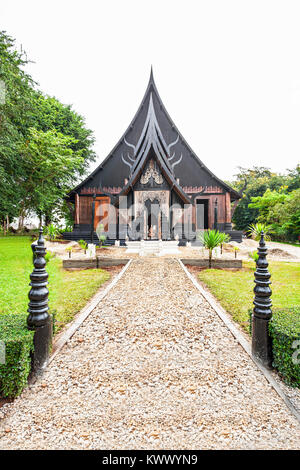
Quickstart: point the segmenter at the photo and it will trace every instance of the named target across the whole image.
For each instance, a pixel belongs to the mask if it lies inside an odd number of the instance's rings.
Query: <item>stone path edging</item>
[[[252,356],[250,343],[246,339],[241,333],[235,325],[229,318],[225,310],[218,305],[212,294],[206,292],[184,265],[180,259],[177,260],[179,264],[193,284],[200,292],[217,314],[220,318],[225,324],[229,330],[245,351],[250,357],[257,367],[263,374],[267,380],[277,393],[282,399],[285,403],[288,408],[298,421],[300,424],[300,414],[282,389],[279,385],[274,379],[269,371],[263,366]]]
[[[109,292],[117,283],[125,273],[132,261],[132,259],[130,259],[120,272],[110,283],[104,290],[95,294],[87,306],[85,306],[77,316],[77,317],[60,337],[53,345],[53,352],[50,357],[48,364],[49,365],[56,356],[73,335],[99,303]]]

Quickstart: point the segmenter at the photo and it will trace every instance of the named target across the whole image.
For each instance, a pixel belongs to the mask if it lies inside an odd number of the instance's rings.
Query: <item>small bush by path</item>
[[[27,379],[30,371],[31,361],[30,353],[33,351],[33,339],[34,331],[29,331],[26,327],[26,315],[20,314],[0,316],[0,339],[1,343],[0,366],[0,395],[4,397],[14,397],[20,394],[27,383]]]
[[[272,337],[273,359],[273,365],[278,371],[289,385],[300,387],[300,355],[299,351],[300,339],[300,306],[297,308],[289,309],[283,308],[274,310],[272,320],[270,323],[270,332]]]

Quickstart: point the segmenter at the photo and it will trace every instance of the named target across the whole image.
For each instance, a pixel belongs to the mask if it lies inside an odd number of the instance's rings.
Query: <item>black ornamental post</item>
[[[254,291],[255,295],[254,300],[254,308],[252,318],[252,353],[255,358],[265,366],[268,368],[272,368],[272,344],[269,332],[269,323],[272,317],[272,313],[271,306],[272,306],[271,297],[272,292],[270,286],[271,283],[270,278],[271,276],[268,270],[268,263],[266,257],[267,253],[267,249],[264,238],[264,233],[262,230],[258,250],[258,259],[256,263],[255,280],[254,279],[255,285]]]
[[[214,229],[217,230],[218,228],[218,201],[216,197],[215,201],[214,214]]]
[[[37,243],[31,245],[34,252],[34,269],[30,276],[31,281],[30,283],[31,289],[28,295],[29,298],[27,324],[29,329],[35,331],[34,336],[34,351],[32,368],[33,374],[40,374],[47,365],[52,342],[52,325],[51,318],[48,311],[48,296],[49,292],[47,288],[48,280],[48,274],[45,269],[46,263],[45,257],[46,251],[44,243],[43,232],[42,227],[39,233],[39,237]]]

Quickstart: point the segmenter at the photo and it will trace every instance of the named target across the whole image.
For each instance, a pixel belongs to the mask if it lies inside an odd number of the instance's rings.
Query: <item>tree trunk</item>
[[[212,251],[210,248],[209,253],[209,269],[211,269],[212,265]]]
[[[18,230],[21,231],[23,229],[24,225],[24,221],[26,213],[25,207],[24,206],[24,202],[22,202],[21,205],[20,213],[19,213]]]
[[[52,215],[51,213],[47,213],[46,215],[45,213],[45,225],[48,226],[51,224],[52,220]]]
[[[18,226],[18,230],[21,231],[24,227],[24,220],[25,216],[23,214],[19,216]]]

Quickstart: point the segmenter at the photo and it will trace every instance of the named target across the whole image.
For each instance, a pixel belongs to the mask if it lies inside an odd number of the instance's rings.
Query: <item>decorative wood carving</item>
[[[152,158],[149,163],[149,165],[145,172],[142,175],[140,179],[140,183],[143,184],[143,185],[148,183],[151,177],[152,177],[157,184],[162,184],[164,180],[160,172],[156,167]]]

